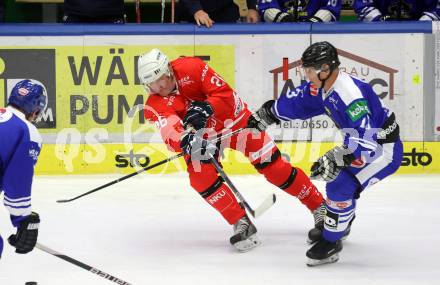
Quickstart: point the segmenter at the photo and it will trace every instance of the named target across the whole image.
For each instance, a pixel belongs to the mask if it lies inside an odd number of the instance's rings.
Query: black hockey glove
[[[264,103],[261,108],[251,115],[248,120],[247,124],[247,128],[255,129],[261,132],[266,130],[268,126],[275,123],[279,125],[280,121],[271,111],[273,105],[275,101],[271,100]]]
[[[350,151],[344,144],[343,146],[338,146],[329,151],[321,157],[312,165],[311,170],[311,174],[310,178],[313,179],[323,180],[327,182],[330,182],[336,179],[340,172],[343,168],[349,166],[355,159],[354,155]]]
[[[207,123],[208,118],[214,113],[212,107],[208,102],[204,101],[193,101],[189,107],[183,119],[183,125],[185,129],[191,127],[195,129],[196,131],[205,128]]]
[[[40,220],[39,215],[33,211],[25,220],[23,220],[17,228],[17,233],[10,236],[8,239],[9,244],[16,248],[15,252],[20,254],[24,254],[32,251],[36,244],[38,235],[38,231]]]
[[[181,140],[180,146],[184,153],[191,156],[191,160],[195,161],[199,161],[203,163],[210,163],[211,155],[215,157],[217,150],[217,148],[215,144],[207,140],[202,138],[201,136],[196,133],[188,133],[183,136]]]

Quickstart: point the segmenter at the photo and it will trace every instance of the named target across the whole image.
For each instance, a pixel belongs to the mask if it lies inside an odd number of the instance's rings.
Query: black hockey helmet
[[[307,48],[302,55],[301,59],[303,67],[311,67],[317,70],[320,70],[323,64],[328,64],[331,71],[332,71],[340,65],[340,61],[339,60],[337,51],[335,47],[327,41],[319,42],[314,43]]]

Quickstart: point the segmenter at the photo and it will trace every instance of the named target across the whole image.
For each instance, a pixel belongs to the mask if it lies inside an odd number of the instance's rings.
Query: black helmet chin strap
[[[322,70],[319,70],[318,75],[317,73],[318,78],[321,82],[321,87],[319,87],[323,89],[325,85],[325,83],[331,76],[336,68],[335,68],[332,66],[330,66],[328,70],[330,70],[330,72],[326,79],[321,79],[321,74]]]

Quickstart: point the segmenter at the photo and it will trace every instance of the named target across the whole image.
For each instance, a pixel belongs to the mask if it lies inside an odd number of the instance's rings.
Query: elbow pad
[[[321,9],[316,12],[315,15],[308,19],[310,20],[307,21],[314,22],[328,22],[335,21],[336,19],[336,18],[329,10]]]
[[[276,8],[271,8],[264,11],[263,17],[265,22],[272,22],[276,23],[283,22],[294,22],[294,20],[293,16],[280,10]]]
[[[420,17],[419,21],[436,21],[440,20],[439,14],[438,16],[437,13],[429,12],[424,12],[422,16]]]
[[[380,21],[382,16],[381,12],[377,9],[373,7],[366,7],[362,9],[358,16],[359,20],[362,21],[369,22],[376,21]]]

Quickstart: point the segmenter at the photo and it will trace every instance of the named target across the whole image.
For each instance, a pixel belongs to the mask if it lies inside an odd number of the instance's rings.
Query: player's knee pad
[[[355,209],[356,203],[354,199],[351,199],[343,201],[335,201],[327,199],[326,202],[326,215],[324,224],[324,228],[323,237],[327,240],[331,241],[335,241],[341,239],[345,233],[349,228],[351,222],[355,215]]]
[[[237,201],[234,195],[227,185],[225,185],[223,179],[219,177],[213,184],[200,194],[209,204],[222,214],[224,218],[229,222],[227,223],[233,224],[245,214],[244,210]]]
[[[359,191],[362,190],[359,182],[355,176],[346,169],[342,169],[340,173],[337,178],[333,181],[326,184],[326,191],[328,199],[335,201],[343,201],[348,200],[354,198]]]
[[[254,164],[254,167],[259,171],[261,171],[277,160],[281,155],[280,151],[277,148],[272,154],[271,156],[262,161],[260,161]]]
[[[292,168],[290,164],[282,158],[279,150],[277,149],[269,158],[264,161],[261,161],[257,163],[254,163],[254,167],[256,168],[259,173],[263,174],[268,181],[273,184],[279,187],[281,185],[285,183],[289,176]]]

